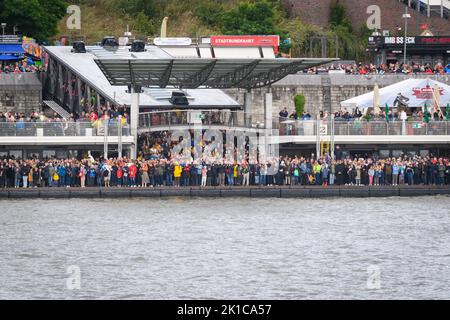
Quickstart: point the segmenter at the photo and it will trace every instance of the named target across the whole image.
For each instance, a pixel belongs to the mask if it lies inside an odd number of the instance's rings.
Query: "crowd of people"
[[[413,63],[409,64],[404,64],[399,62],[393,63],[376,65],[372,63],[366,64],[360,63],[348,64],[334,64],[327,66],[314,67],[304,71],[304,73],[310,74],[331,73],[339,73],[357,75],[378,74],[382,75],[387,74],[450,74],[450,63],[446,65],[439,63],[432,65],[428,63],[424,64]]]
[[[412,157],[404,156],[397,158],[358,158],[342,157],[342,153],[338,148],[335,160],[327,155],[317,160],[300,156],[278,158],[265,162],[251,161],[229,162],[223,161],[207,162],[194,160],[188,161],[159,157],[147,159],[143,158],[132,160],[126,158],[96,159],[91,156],[83,160],[71,159],[25,159],[0,159],[0,188],[64,187],[151,187],[172,186],[176,187],[199,186],[203,187],[210,186],[304,186],[353,185],[357,186],[406,185],[450,185],[450,159],[430,156],[421,157],[417,156]]]
[[[95,123],[96,121],[100,121],[112,119],[118,119],[119,116],[122,116],[123,124],[129,123],[129,115],[124,109],[117,107],[112,107],[106,108],[106,107],[99,112],[95,111],[89,112],[83,112],[79,115],[75,113],[70,113],[68,118],[64,118],[56,113],[49,115],[41,111],[32,111],[28,113],[22,112],[4,112],[0,111],[0,122],[12,123],[25,122],[88,122]]]
[[[448,120],[445,110],[441,112],[436,111],[428,113],[427,118],[424,112],[419,108],[417,108],[408,115],[405,110],[398,110],[395,112],[390,108],[387,117],[385,109],[380,109],[377,114],[373,109],[368,110],[365,114],[357,107],[350,111],[344,109],[333,113],[335,121],[353,121],[357,120],[376,121],[403,121],[401,120],[418,122],[437,121],[444,121]],[[287,108],[283,108],[279,113],[279,120],[283,121],[287,119],[300,120],[310,120],[315,118],[308,112],[304,111],[299,117],[295,111],[291,113],[288,112]],[[332,113],[328,111],[320,111],[319,114],[320,119],[324,120],[331,119]]]
[[[3,74],[15,73],[13,74],[18,74],[30,72],[41,72],[43,69],[43,67],[39,65],[39,66],[33,64],[29,64],[26,62],[16,62],[12,63],[4,63],[0,65],[0,74],[5,73]]]

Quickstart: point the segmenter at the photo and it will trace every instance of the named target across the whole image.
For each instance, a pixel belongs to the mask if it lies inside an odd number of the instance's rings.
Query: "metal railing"
[[[383,135],[391,135],[396,136],[400,135],[413,136],[425,135],[429,136],[444,135],[450,135],[450,121],[431,121],[427,123],[420,121],[392,121],[388,122],[382,121],[368,121],[364,120],[344,121],[336,120],[334,123],[334,135],[339,136],[360,136]],[[296,135],[305,136],[316,136],[317,124],[316,120],[280,120],[277,125],[274,121],[274,128],[279,130],[280,136],[292,136]],[[322,135],[331,135],[331,120],[321,120],[320,129]]]
[[[251,114],[240,111],[218,110],[183,110],[181,111],[162,111],[143,113],[139,114],[139,128],[159,128],[162,130],[167,130],[174,129],[181,126],[191,126],[193,127],[197,125],[208,126],[221,126],[232,127],[255,128],[264,128],[264,114]]]
[[[0,122],[0,136],[38,137],[59,137],[66,136],[70,137],[93,136],[104,136],[104,123],[96,122],[97,123],[85,122],[23,122],[20,121],[16,122]],[[108,131],[107,129],[108,136],[118,136],[119,132],[119,123],[115,120],[109,120],[108,125]],[[122,136],[129,136],[129,125],[122,126]]]

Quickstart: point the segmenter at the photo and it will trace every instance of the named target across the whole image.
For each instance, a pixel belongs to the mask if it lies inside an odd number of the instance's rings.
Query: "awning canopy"
[[[8,55],[0,54],[0,61],[15,61],[20,60],[23,58],[19,56],[20,57],[13,55]]]
[[[20,55],[24,53],[24,51],[21,44],[0,44],[0,54],[15,54]]]
[[[436,85],[439,89],[439,97],[437,100],[442,107],[450,103],[450,85],[430,79],[408,79],[383,88],[379,90],[380,98],[379,102],[381,107],[384,107],[386,104],[390,107],[394,106],[394,103],[400,93],[407,102],[408,107],[424,107],[425,105],[430,106],[434,104],[436,100],[433,97],[433,92]],[[374,91],[341,102],[341,106],[344,108],[357,108],[365,109],[373,106]]]
[[[262,58],[232,59],[228,58],[210,59],[199,58],[187,59],[161,59],[117,58],[97,58],[95,61],[111,85],[134,85],[144,87],[163,87],[170,86],[182,88],[196,88],[200,87],[213,88],[255,88],[269,85],[287,76],[312,67],[333,61],[338,59],[289,59],[285,58],[269,59]]]
[[[11,61],[18,60],[22,59],[24,51],[21,44],[11,44],[7,43],[5,44],[0,44],[0,61]]]

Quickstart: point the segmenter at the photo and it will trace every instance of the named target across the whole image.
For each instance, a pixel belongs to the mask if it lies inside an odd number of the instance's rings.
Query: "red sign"
[[[433,97],[434,89],[427,85],[425,88],[413,88],[413,95],[416,96],[417,99],[425,99],[429,100],[433,99]],[[438,89],[441,96],[444,94],[444,92],[443,94],[444,89],[440,87]]]
[[[222,47],[274,47],[276,54],[279,46],[279,35],[271,35],[269,36],[211,36],[211,46]]]

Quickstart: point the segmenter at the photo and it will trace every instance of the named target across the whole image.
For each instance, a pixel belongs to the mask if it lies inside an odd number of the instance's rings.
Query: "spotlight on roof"
[[[71,52],[80,53],[86,53],[85,43],[82,41],[74,41],[73,44],[73,50],[72,48]]]
[[[187,98],[184,92],[180,91],[173,91],[172,94],[171,98],[168,101],[174,105],[182,106],[186,106],[189,105],[188,99]]]
[[[101,43],[101,46],[106,47],[118,47],[119,45],[119,44],[115,37],[111,36],[108,36],[104,37]]]
[[[131,47],[130,51],[133,52],[145,52],[145,42],[141,40],[134,40],[131,45]]]

